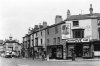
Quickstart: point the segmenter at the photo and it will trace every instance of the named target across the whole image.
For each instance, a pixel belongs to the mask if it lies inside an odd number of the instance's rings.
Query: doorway
[[[56,59],[56,48],[52,48],[52,59]]]
[[[76,57],[82,57],[83,53],[83,45],[80,43],[79,43],[75,45],[75,51]]]

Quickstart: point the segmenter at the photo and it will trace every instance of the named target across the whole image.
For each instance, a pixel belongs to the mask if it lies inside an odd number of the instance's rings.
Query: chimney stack
[[[34,28],[35,31],[39,29],[38,25],[35,25]]]
[[[67,13],[67,18],[69,18],[71,16],[70,11],[68,8]]]
[[[47,22],[45,21],[43,21],[43,28],[47,27]]]
[[[55,20],[55,24],[59,23],[59,22],[63,21],[62,16],[58,15],[56,15]]]
[[[90,14],[91,15],[93,15],[93,11],[92,4],[90,4],[90,10],[89,8]]]

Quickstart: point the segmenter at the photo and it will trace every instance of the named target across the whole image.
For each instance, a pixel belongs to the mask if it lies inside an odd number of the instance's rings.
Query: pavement
[[[53,59],[44,59],[46,60],[38,59],[34,59],[34,61],[62,61],[63,62],[68,61],[72,61],[72,59],[65,60],[61,59],[63,60],[59,59],[61,60]],[[100,58],[87,59],[79,58],[75,58],[75,61],[100,61]],[[22,59],[33,60],[32,58],[20,58]]]
[[[31,58],[6,58],[0,57],[0,66],[100,66],[100,58],[90,59],[88,59],[76,58],[75,61],[70,60],[72,59],[65,60],[61,60],[51,59],[42,61],[42,59],[34,59],[34,60]],[[91,62],[91,60],[92,60],[92,61]]]

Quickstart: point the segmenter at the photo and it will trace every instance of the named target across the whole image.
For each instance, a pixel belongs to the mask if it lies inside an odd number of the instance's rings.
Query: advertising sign
[[[70,34],[71,24],[69,23],[65,23],[67,24],[63,24],[61,27],[62,39],[65,39],[70,38]]]

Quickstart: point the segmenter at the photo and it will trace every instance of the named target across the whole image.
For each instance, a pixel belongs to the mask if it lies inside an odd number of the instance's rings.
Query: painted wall
[[[82,20],[78,20],[79,22],[79,26],[75,27],[73,25],[73,21],[66,21],[66,23],[70,23],[71,25],[71,34],[70,32],[71,36],[70,38],[74,38],[73,37],[72,29],[84,29],[84,38],[88,38],[91,39],[92,35],[92,27],[91,23],[92,23],[91,19],[86,19]]]
[[[92,19],[91,22],[92,20],[91,26],[92,24],[92,39],[99,39],[98,30],[97,22],[98,24],[97,19]]]

